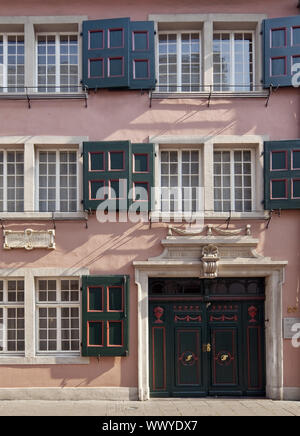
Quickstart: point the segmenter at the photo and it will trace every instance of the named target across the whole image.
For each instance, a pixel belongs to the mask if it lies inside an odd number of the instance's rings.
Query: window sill
[[[230,217],[231,220],[265,220],[269,218],[269,214],[268,211],[261,210],[263,211],[249,212],[217,212],[207,211],[203,213],[196,213],[192,214],[182,213],[173,213],[156,211],[150,213],[150,221],[153,222],[160,220],[164,222],[172,221],[183,222],[192,222],[196,220],[200,221],[205,219],[226,220]]]
[[[3,221],[10,220],[10,221],[17,220],[24,220],[22,221],[31,220],[44,220],[48,221],[59,220],[87,220],[89,215],[85,212],[81,211],[79,212],[53,212],[55,213],[49,212],[0,212],[0,220],[5,220]]]
[[[217,92],[163,92],[155,91],[151,93],[151,99],[193,99],[200,98],[204,99],[215,98],[267,98],[269,94],[269,90],[259,90],[261,91],[237,92],[232,92],[228,91],[228,92],[223,91]]]
[[[55,100],[59,99],[70,100],[85,100],[85,106],[87,107],[88,92],[81,91],[80,92],[66,93],[52,92],[54,93],[38,93],[40,92],[32,93],[0,93],[0,100],[22,100],[27,101],[29,109],[31,106],[31,101],[36,100]]]
[[[5,355],[7,356],[0,356],[0,366],[3,365],[45,365],[60,364],[58,365],[65,364],[89,364],[90,362],[89,357],[75,356],[68,355],[62,356],[64,355],[42,356],[31,357],[19,356],[11,356]]]

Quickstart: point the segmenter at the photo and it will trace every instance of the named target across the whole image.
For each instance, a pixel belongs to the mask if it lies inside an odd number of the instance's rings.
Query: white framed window
[[[22,212],[24,209],[24,150],[1,149],[0,152],[0,212]]]
[[[25,45],[24,34],[20,33],[0,33],[0,92],[8,92],[13,93],[20,92],[24,92],[25,78]]]
[[[214,32],[213,37],[213,87],[214,91],[253,91],[255,80],[254,74],[255,70],[254,34],[254,32],[249,31],[231,32],[223,31],[221,32]]]
[[[79,47],[78,34],[74,33],[36,33],[36,46],[37,84],[37,88],[38,92],[77,92],[79,84]]]
[[[38,278],[36,281],[36,306],[37,338],[37,351],[40,353],[55,352],[80,352],[80,288],[79,279],[73,278],[56,278]]]
[[[3,354],[24,354],[25,346],[25,324],[24,301],[24,279],[0,279],[0,356]]]
[[[39,212],[75,212],[79,210],[78,199],[78,150],[58,149],[56,150],[37,150],[37,175],[38,185],[37,189],[38,201],[38,208]]]
[[[202,93],[219,97],[225,92],[228,96],[236,93],[246,97],[255,94],[260,97],[265,97],[266,93],[259,81],[263,73],[260,32],[263,20],[268,17],[263,14],[198,14],[149,14],[149,20],[154,20],[157,37],[156,52],[156,70],[158,82],[152,98],[166,98],[175,93],[187,93],[191,95]]]
[[[162,219],[165,223],[173,219],[177,222],[215,218],[222,219],[230,217],[234,219],[265,219],[267,214],[263,206],[264,179],[263,172],[263,153],[265,137],[258,135],[218,135],[210,137],[186,136],[162,136],[149,137],[155,145],[155,180],[154,207],[151,213],[151,221],[156,221]]]
[[[227,212],[231,211],[238,212],[250,212],[253,210],[254,176],[253,151],[250,149],[229,149],[225,150],[221,149],[214,149],[214,211],[217,212]]]
[[[201,174],[201,153],[199,149],[174,149],[172,150],[164,149],[160,151],[160,180],[161,212],[176,212],[180,211],[187,212],[200,210],[202,203]]]
[[[199,31],[183,32],[169,32],[165,31],[158,34],[158,73],[159,91],[166,92],[171,92],[192,91],[196,92],[201,90],[201,34]]]

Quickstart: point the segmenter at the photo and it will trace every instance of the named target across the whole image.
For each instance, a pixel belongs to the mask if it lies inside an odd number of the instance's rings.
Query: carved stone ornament
[[[30,229],[22,231],[3,230],[4,238],[4,249],[23,248],[27,250],[31,250],[35,248],[40,248],[55,249],[55,230],[48,230],[38,231]]]
[[[202,256],[201,258],[203,266],[203,274],[205,278],[215,278],[217,277],[218,267],[218,262],[220,258],[218,248],[214,245],[210,244],[205,246],[202,249]]]

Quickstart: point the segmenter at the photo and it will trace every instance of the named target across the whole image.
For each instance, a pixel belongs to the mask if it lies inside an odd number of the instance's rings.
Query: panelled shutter
[[[140,144],[132,144],[132,202],[140,204],[140,210],[145,211],[144,203],[147,202],[148,204],[146,206],[148,211],[152,211],[152,206],[151,204],[152,198],[151,194],[154,187],[154,144],[149,143],[147,144],[144,143]]]
[[[267,141],[264,145],[264,165],[265,191],[264,195],[265,199],[265,209],[269,210],[276,209],[300,209],[300,140],[288,140],[286,141]]]
[[[100,141],[98,142],[83,142],[83,187],[84,195],[83,204],[85,210],[96,210],[98,206],[103,203],[108,206],[109,210],[128,210],[128,189],[130,185],[131,161],[129,158],[130,148],[130,141]]]
[[[83,71],[83,77],[82,81],[83,85],[91,89],[110,88],[145,89],[153,89],[155,86],[155,62],[154,39],[154,23],[145,21],[139,22],[131,22],[129,18],[115,18],[117,19],[95,20],[83,21],[83,53],[82,57]]]
[[[155,66],[154,43],[154,22],[140,21],[142,22],[130,22],[130,63],[129,72],[130,76],[129,81],[129,85],[130,89],[155,89]]]
[[[129,351],[129,276],[123,276],[82,276],[82,356],[127,356]]]
[[[129,30],[130,18],[116,18],[118,19],[97,20],[83,21],[83,84],[90,88],[104,88],[125,87],[129,87]]]
[[[296,16],[268,19],[264,20],[263,24],[264,66],[264,74],[263,81],[264,87],[277,86],[284,86],[282,87],[292,86],[292,78],[293,74],[292,69],[295,64],[300,62],[300,15]]]

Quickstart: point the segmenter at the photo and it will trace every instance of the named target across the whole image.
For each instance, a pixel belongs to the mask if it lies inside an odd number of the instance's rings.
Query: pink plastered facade
[[[42,231],[55,230],[55,248],[0,248],[0,273],[4,288],[9,281],[24,280],[24,343],[25,350],[8,351],[8,310],[19,306],[19,302],[0,305],[3,310],[1,340],[7,342],[0,353],[0,398],[133,398],[146,399],[151,397],[149,375],[148,335],[147,308],[143,304],[148,291],[143,285],[150,276],[176,277],[177,263],[172,264],[168,243],[164,245],[162,241],[172,242],[179,251],[182,247],[182,239],[194,249],[199,236],[199,251],[210,242],[206,230],[208,224],[228,231],[241,229],[241,239],[248,238],[256,255],[244,264],[232,246],[232,257],[220,258],[218,269],[220,277],[227,277],[239,271],[239,277],[255,276],[270,277],[281,285],[268,284],[267,312],[273,318],[266,321],[266,396],[277,399],[300,399],[300,351],[284,333],[285,320],[293,318],[300,323],[299,257],[300,237],[300,209],[266,212],[263,207],[264,192],[262,151],[264,141],[295,140],[300,137],[300,106],[299,89],[292,87],[280,87],[269,95],[269,89],[259,89],[257,96],[212,95],[208,105],[208,94],[170,96],[166,91],[159,96],[147,90],[111,89],[89,90],[86,101],[83,91],[79,99],[61,98],[43,99],[26,97],[18,99],[6,98],[3,91],[0,100],[0,150],[24,151],[24,190],[24,212],[0,212],[2,231],[23,232],[27,229]],[[99,222],[96,213],[83,211],[82,143],[90,141],[126,141],[134,143],[154,143],[156,156],[163,150],[186,149],[201,150],[201,159],[210,159],[201,173],[207,203],[211,209],[205,214],[201,236],[181,235],[170,231],[169,225],[187,232],[190,227],[184,222],[178,224],[171,219],[155,219],[144,222]],[[78,279],[80,288],[81,277],[87,275],[103,276],[114,275],[129,275],[129,351],[127,356],[81,356],[80,349],[67,353],[62,349],[39,350],[42,329],[38,311],[46,306],[38,299],[38,280],[56,280],[57,287],[61,279]],[[241,16],[251,14],[251,20],[299,15],[296,0],[241,1],[195,0],[108,2],[96,0],[65,2],[13,1],[7,2],[0,0],[0,35],[23,33],[27,23],[26,17],[32,17],[36,34],[60,34],[63,30],[55,23],[57,17],[74,17],[75,27],[67,27],[72,34],[77,32],[79,44],[79,81],[81,77],[81,21],[125,17],[137,22],[174,14],[174,22],[180,22],[179,31],[184,31],[184,22],[192,15],[209,16],[212,21],[223,13],[230,32],[234,30],[234,22],[247,31],[246,18],[241,26]],[[213,159],[208,147],[219,149],[253,149],[253,179],[255,183],[253,214],[233,214],[213,212],[213,184],[210,191],[204,186],[213,173]],[[77,154],[77,211],[54,214],[40,211],[38,188],[38,153],[52,150],[75,150]],[[184,253],[178,275],[186,268],[196,278],[196,268],[201,269],[201,259],[185,257]],[[25,77],[31,87],[36,86],[37,66],[25,65]],[[255,83],[259,84],[263,65],[257,56]],[[77,309],[79,324],[82,320],[81,293],[79,288],[79,303],[69,306]],[[215,245],[226,246],[226,239],[237,236],[221,234]],[[57,323],[63,306],[56,300],[57,306],[52,302],[47,307],[56,309]],[[30,59],[35,59],[36,35],[32,35]],[[155,183],[159,184],[160,160],[155,160]],[[272,309],[272,285],[279,305]],[[51,329],[49,324],[45,329],[49,346]],[[251,234],[245,234],[246,225],[251,225]],[[261,47],[258,39],[255,49],[261,54]],[[34,75],[33,80],[26,78],[26,73]],[[38,17],[43,17],[42,24],[38,25]],[[14,242],[8,234],[8,245]],[[156,64],[157,80],[160,69]],[[25,45],[25,59],[29,54]],[[29,323],[30,313],[35,317]],[[61,175],[56,168],[56,178]],[[79,326],[80,342],[82,332]],[[267,355],[272,350],[272,358]],[[21,24],[23,16],[25,27]]]

